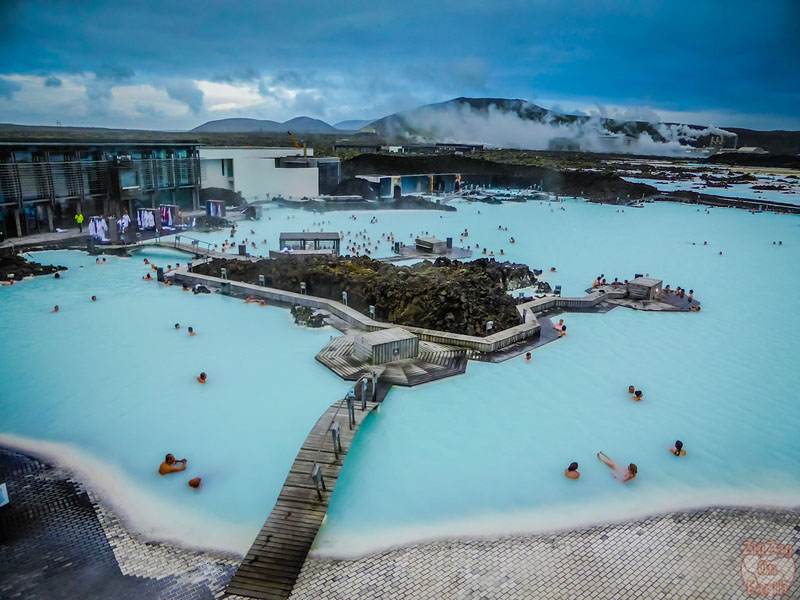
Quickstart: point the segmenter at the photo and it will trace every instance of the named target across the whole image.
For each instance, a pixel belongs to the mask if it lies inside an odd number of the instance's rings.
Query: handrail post
[[[354,391],[355,390],[351,389],[346,396],[348,416],[349,418],[349,428],[352,430],[355,424],[354,401]]]
[[[331,432],[333,443],[335,458],[335,460],[339,461],[339,455],[342,449],[341,445],[340,434],[340,427],[338,422],[334,421],[331,427]]]

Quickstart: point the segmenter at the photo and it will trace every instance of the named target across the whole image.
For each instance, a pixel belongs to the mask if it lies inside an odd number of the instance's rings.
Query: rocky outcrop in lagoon
[[[258,284],[260,274],[264,276],[266,286],[293,292],[300,291],[300,282],[305,282],[308,294],[341,301],[343,291],[348,292],[348,306],[368,315],[370,305],[376,306],[376,319],[406,325],[477,336],[486,335],[486,321],[494,321],[494,332],[518,325],[521,321],[514,300],[506,291],[535,285],[536,278],[527,265],[498,262],[485,258],[464,262],[442,258],[409,266],[398,266],[364,257],[286,257],[251,262],[219,259],[195,267],[193,272],[219,277],[221,268],[227,268],[227,279]]]

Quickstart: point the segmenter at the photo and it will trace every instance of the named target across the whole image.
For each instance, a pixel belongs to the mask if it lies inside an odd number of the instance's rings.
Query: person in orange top
[[[197,377],[197,381],[202,384],[206,384],[207,382],[207,375],[205,372],[201,372],[201,374]]]

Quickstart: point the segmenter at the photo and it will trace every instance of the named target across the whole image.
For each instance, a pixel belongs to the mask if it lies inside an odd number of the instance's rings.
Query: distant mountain
[[[348,131],[357,131],[369,125],[375,121],[375,118],[370,120],[348,120],[337,123],[334,126],[336,129]]]
[[[445,102],[421,106],[411,110],[389,115],[372,123],[362,129],[386,136],[417,136],[439,140],[442,136],[441,128],[446,130],[451,121],[463,121],[465,117],[476,117],[485,119],[498,115],[514,116],[523,121],[541,122],[554,127],[585,123],[593,119],[586,116],[570,115],[546,109],[528,101],[520,99],[490,98],[470,98],[460,97]],[[625,134],[636,136],[646,132],[657,141],[663,141],[661,134],[651,123],[632,121],[619,121],[611,119],[594,119],[609,134]]]
[[[242,132],[265,131],[271,132],[277,131],[281,124],[275,121],[267,120],[261,120],[246,118],[228,118],[207,122],[189,131],[198,132]]]
[[[302,116],[280,123],[275,121],[244,118],[232,118],[209,121],[191,130],[193,132],[221,132],[225,133],[240,132],[282,132],[291,131],[295,133],[337,133],[337,129],[325,122],[317,119]]]
[[[338,129],[323,121],[303,116],[299,117],[296,117],[281,124],[282,127],[288,128],[289,131],[301,133],[336,133]]]

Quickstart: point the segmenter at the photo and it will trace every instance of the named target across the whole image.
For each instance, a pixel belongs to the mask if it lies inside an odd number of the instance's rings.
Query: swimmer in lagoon
[[[97,298],[94,294],[91,298],[91,299],[93,302],[98,300],[97,299]]]
[[[147,273],[146,275],[142,277],[143,280],[148,281],[152,281],[152,277],[151,277],[150,273]]]
[[[641,390],[637,390],[632,394],[632,399],[635,401],[642,401],[643,397],[643,395]]]
[[[160,475],[164,475],[185,470],[186,468],[187,459],[176,460],[173,454],[169,453],[165,456],[165,460],[161,464],[158,471]]]
[[[52,309],[51,314],[59,312],[59,305],[55,305],[53,311]]]
[[[180,329],[180,325],[179,323],[175,323],[174,325],[174,329]]]
[[[572,462],[565,470],[565,476],[570,479],[577,480],[580,476],[578,469],[578,462]]]
[[[194,489],[200,489],[201,485],[201,479],[200,477],[196,477],[190,480],[189,479],[188,485]]]
[[[560,332],[559,337],[563,337],[567,335],[566,334],[567,329],[566,325],[563,325]]]
[[[564,326],[564,320],[562,319],[561,318],[557,324],[553,326],[554,329],[558,331],[561,331]]]
[[[57,271],[54,276],[55,279],[60,279],[61,277],[59,273]]]
[[[631,385],[629,385],[628,389],[628,393],[632,395],[635,393],[635,386]]]
[[[550,270],[550,272],[554,273],[556,272],[556,268],[555,267],[551,267]]]
[[[623,470],[622,466],[617,463],[603,452],[598,452],[597,458],[612,469],[612,476],[619,480],[621,482],[626,482],[636,477],[638,473],[638,468],[634,463],[630,463],[627,468]]]
[[[188,333],[190,337],[195,336],[196,334],[191,326],[189,327],[188,328]]]
[[[201,374],[197,377],[197,381],[202,384],[206,384],[207,382],[207,375],[205,372],[201,372]]]
[[[532,356],[531,353],[532,352],[527,352],[525,358],[526,361],[530,361]]]
[[[674,446],[670,451],[673,455],[678,456],[686,456],[686,450],[683,449],[683,442],[677,439]]]

